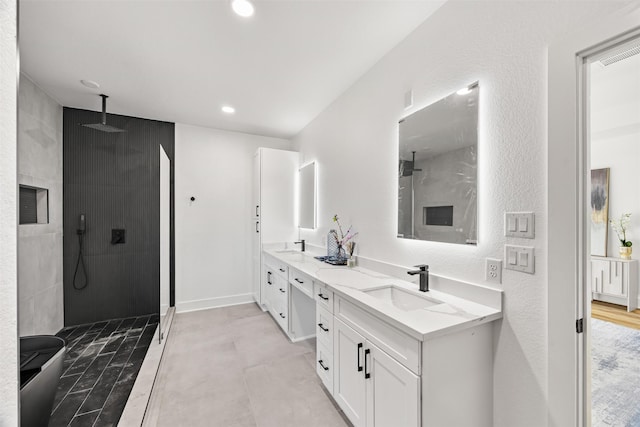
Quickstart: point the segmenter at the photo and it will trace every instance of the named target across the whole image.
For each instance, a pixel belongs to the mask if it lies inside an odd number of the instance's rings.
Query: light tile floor
[[[350,426],[348,422],[329,396],[315,373],[315,340],[291,344],[268,313],[263,313],[254,303],[180,314],[174,319],[154,388],[150,405],[144,425],[170,426],[279,427],[317,427]]]

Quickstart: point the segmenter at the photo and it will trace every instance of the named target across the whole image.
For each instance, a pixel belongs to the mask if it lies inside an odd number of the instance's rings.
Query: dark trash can
[[[21,427],[38,427],[47,426],[51,413],[57,387],[62,371],[66,345],[64,339],[54,336],[29,336],[20,338],[20,377]]]

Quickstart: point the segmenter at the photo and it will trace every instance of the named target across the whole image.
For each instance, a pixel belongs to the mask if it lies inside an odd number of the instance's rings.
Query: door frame
[[[582,426],[590,424],[587,384],[585,382],[587,371],[585,334],[576,333],[576,321],[589,314],[587,285],[589,232],[585,206],[588,186],[589,154],[586,135],[584,86],[586,77],[584,70],[585,60],[598,52],[640,35],[640,5],[628,4],[598,25],[590,27],[550,45],[548,53],[548,236],[548,366],[548,423],[550,427]]]

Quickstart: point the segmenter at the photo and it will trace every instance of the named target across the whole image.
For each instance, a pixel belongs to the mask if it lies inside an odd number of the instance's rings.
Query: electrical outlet
[[[502,260],[496,259],[486,258],[486,269],[485,280],[490,283],[501,284],[502,272]]]

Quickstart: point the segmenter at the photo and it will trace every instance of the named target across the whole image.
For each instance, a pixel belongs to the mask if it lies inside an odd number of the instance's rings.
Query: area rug
[[[633,329],[596,319],[591,319],[592,359],[592,426],[640,427],[640,330]]]

